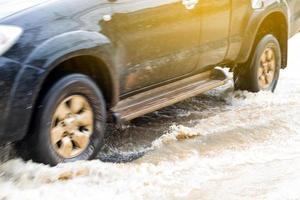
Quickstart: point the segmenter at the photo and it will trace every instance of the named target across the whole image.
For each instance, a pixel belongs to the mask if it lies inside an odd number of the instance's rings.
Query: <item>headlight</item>
[[[22,28],[16,26],[0,25],[0,56],[2,55],[8,50],[12,47],[19,38],[21,35],[23,31]]]

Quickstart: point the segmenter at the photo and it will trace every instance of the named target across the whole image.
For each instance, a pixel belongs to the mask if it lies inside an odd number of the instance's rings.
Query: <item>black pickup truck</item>
[[[145,114],[225,84],[228,78],[222,67],[230,68],[234,73],[235,89],[257,92],[261,90],[274,91],[279,77],[280,69],[287,67],[287,41],[300,29],[300,1],[294,0],[84,0],[0,0],[0,143],[15,142],[32,160],[52,165],[63,162],[93,159],[103,146],[103,138],[106,133],[105,128],[107,121],[119,125]]]

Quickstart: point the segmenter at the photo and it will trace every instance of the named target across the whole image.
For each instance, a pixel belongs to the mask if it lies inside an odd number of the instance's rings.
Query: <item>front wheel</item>
[[[266,91],[270,91],[274,92],[278,81],[281,65],[281,51],[279,43],[277,39],[272,35],[267,35],[262,38],[256,47],[252,57],[248,61],[247,63],[239,66],[234,70],[234,82],[236,90],[246,90],[252,92]]]
[[[27,138],[27,147],[31,157],[34,161],[41,162],[46,164],[55,165],[59,163],[93,159],[97,154],[102,146],[105,129],[106,115],[105,103],[101,92],[93,81],[87,76],[79,74],[73,74],[65,77],[55,83],[42,100],[38,108],[34,123],[34,133]]]

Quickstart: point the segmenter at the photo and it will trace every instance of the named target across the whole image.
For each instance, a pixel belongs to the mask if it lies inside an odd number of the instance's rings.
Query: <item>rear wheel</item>
[[[278,82],[281,65],[281,51],[279,43],[277,39],[272,35],[267,35],[262,38],[256,47],[252,57],[248,61],[247,63],[239,66],[234,70],[234,82],[236,90],[247,90],[251,92],[257,92],[262,90],[265,91],[274,91]]]
[[[97,154],[102,146],[105,129],[106,115],[105,103],[101,92],[93,81],[87,76],[79,74],[73,74],[65,77],[55,83],[45,96],[38,107],[37,114],[35,118],[34,133],[26,138],[27,148],[30,156],[34,161],[41,162],[46,164],[55,165],[59,163],[93,159]]]

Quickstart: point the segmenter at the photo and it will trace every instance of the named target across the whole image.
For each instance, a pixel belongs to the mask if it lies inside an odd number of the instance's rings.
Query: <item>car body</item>
[[[103,94],[108,112],[118,118],[117,108],[119,104],[141,93],[150,92],[155,89],[212,70],[215,66],[228,67],[233,70],[249,59],[257,42],[258,34],[264,30],[269,30],[279,40],[282,56],[281,65],[284,69],[287,64],[287,39],[297,33],[300,27],[300,2],[296,0],[267,0],[263,1],[237,0],[98,0],[38,0],[26,1],[14,0],[10,1],[0,0],[0,25],[6,25],[19,27],[24,31],[13,46],[0,57],[0,136],[1,143],[20,141],[32,131],[31,126],[40,99],[51,84],[66,74],[73,72],[88,74],[97,83]],[[144,113],[127,118],[132,119]]]

